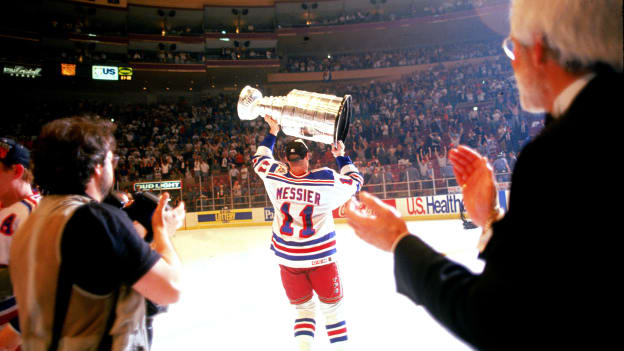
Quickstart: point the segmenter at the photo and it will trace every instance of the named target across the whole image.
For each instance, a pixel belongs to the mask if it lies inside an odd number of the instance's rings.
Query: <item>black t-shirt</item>
[[[69,276],[72,282],[88,292],[99,295],[105,295],[116,289],[123,284],[131,286],[153,267],[160,258],[159,254],[151,249],[147,243],[137,234],[130,219],[124,211],[107,204],[92,201],[76,210],[67,223],[61,241],[61,258],[67,268]]]

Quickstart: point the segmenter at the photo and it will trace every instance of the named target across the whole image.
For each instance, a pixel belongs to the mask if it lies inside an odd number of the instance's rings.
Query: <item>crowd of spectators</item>
[[[270,59],[276,57],[274,48],[260,49],[246,49],[230,48],[201,52],[186,52],[164,47],[154,51],[146,50],[129,50],[127,54],[106,52],[100,49],[94,44],[87,45],[77,42],[72,49],[37,48],[29,47],[25,49],[32,54],[24,56],[20,61],[31,61],[36,52],[36,62],[55,62],[85,64],[126,64],[135,62],[148,63],[175,64],[204,64],[211,60],[235,60],[258,59]],[[1,53],[0,58],[10,60],[14,60],[19,57],[17,53],[7,53],[11,55],[6,57],[6,53]]]
[[[274,30],[274,24],[257,24],[249,23],[242,26],[237,26],[212,28],[209,23],[205,23],[203,29],[196,24],[184,24],[173,26],[166,21],[166,16],[159,22],[159,26],[151,28],[143,28],[130,22],[126,26],[118,24],[112,24],[95,17],[97,11],[95,7],[76,7],[76,13],[71,16],[62,17],[57,14],[47,14],[44,31],[49,35],[60,35],[68,33],[80,34],[87,33],[110,35],[126,35],[130,33],[155,34],[161,35],[163,28],[167,35],[184,36],[198,36],[205,32],[219,32],[223,30],[230,32],[266,32]],[[396,13],[386,10],[386,0],[372,0],[369,9],[362,9],[349,12],[344,12],[334,17],[321,17],[311,16],[309,20],[299,25],[314,26],[336,25],[385,21],[391,21],[404,18],[428,16],[437,16],[459,11],[471,10],[502,1],[503,0],[430,0],[425,2],[413,3],[408,10]],[[296,26],[275,20],[278,28]]]
[[[422,12],[415,8],[415,12],[421,15],[440,15],[449,13],[457,11],[463,11],[481,8],[481,7],[495,3],[499,3],[503,1],[497,0],[461,0],[435,1],[431,0],[427,3],[426,3],[422,9]]]
[[[353,138],[348,151],[358,162],[368,184],[380,183],[381,178],[388,182],[405,181],[408,173],[410,180],[422,180],[434,178],[452,178],[452,171],[446,160],[447,150],[461,143],[469,145],[488,157],[499,173],[507,173],[512,169],[516,155],[529,137],[536,134],[542,126],[540,118],[526,113],[520,109],[512,72],[508,60],[500,57],[477,63],[460,65],[450,68],[439,66],[427,71],[414,73],[398,81],[374,84],[370,86],[350,86],[326,92],[338,95],[347,92],[353,96],[354,118],[349,137]],[[499,181],[507,181],[508,174],[499,176]],[[418,186],[433,187],[433,183],[425,184],[421,181]],[[382,189],[378,185],[371,190],[378,192]]]
[[[367,10],[358,10],[349,12],[345,12],[333,17],[328,17],[316,18],[311,16],[308,20],[299,24],[290,25],[278,22],[278,28],[293,26],[317,26],[338,25],[390,21],[407,18],[431,16],[438,16],[460,11],[466,11],[480,8],[489,5],[503,2],[503,0],[449,0],[445,1],[431,0],[424,2],[412,3],[409,9],[405,11],[396,12],[388,11],[385,6],[386,0],[371,0],[371,7]]]
[[[139,50],[131,50],[128,54],[128,62],[144,62],[157,63],[180,64],[198,64],[205,63],[207,59],[208,59],[204,53],[198,52],[187,52],[177,51],[173,49],[162,48],[157,51]]]
[[[127,27],[119,24],[113,25],[101,20],[97,20],[90,18],[96,13],[95,8],[91,8],[87,10],[83,10],[83,13],[88,11],[89,13],[73,17],[68,16],[64,18],[60,17],[54,17],[46,21],[45,31],[46,35],[56,36],[70,34],[91,34],[119,36],[124,36],[129,33],[162,35],[163,28],[167,35],[182,36],[198,36],[202,34],[202,29],[196,26],[182,25],[173,27],[165,21],[160,20],[160,28],[156,27],[151,29],[139,27],[130,22]]]
[[[350,93],[353,97],[353,118],[347,142],[347,154],[352,157],[364,175],[368,191],[405,191],[406,183],[384,188],[379,184],[410,181],[417,194],[432,194],[432,188],[453,185],[436,180],[453,177],[446,158],[448,150],[459,143],[466,144],[489,156],[497,171],[504,173],[509,171],[522,144],[541,127],[540,122],[520,110],[512,72],[508,59],[499,56],[453,66],[435,65],[424,71],[418,71],[395,81],[358,85],[335,82],[322,92],[340,96]],[[163,179],[182,179],[185,188],[183,198],[191,209],[230,206],[248,206],[249,202],[266,201],[259,177],[253,176],[248,162],[267,131],[263,120],[240,121],[236,114],[237,92],[206,98],[199,106],[182,103],[146,105],[116,105],[91,101],[72,104],[53,102],[34,104],[25,109],[9,135],[28,143],[38,134],[37,128],[49,120],[63,116],[81,114],[96,114],[103,118],[113,118],[119,126],[117,151],[120,157],[117,177],[119,188],[129,190],[133,182]],[[311,142],[312,167],[333,166],[334,162],[329,145]],[[286,138],[278,138],[277,150],[281,150]]]
[[[473,58],[500,55],[500,39],[485,41],[473,42],[425,47],[361,53],[340,54],[329,57],[301,57],[293,56],[288,58],[285,69],[288,72],[317,72],[379,68],[414,65],[463,60]]]
[[[84,14],[81,16],[61,18],[59,17],[48,20],[44,32],[48,35],[56,36],[70,33],[77,34],[86,34],[90,33],[94,34],[117,35],[127,35],[125,27],[121,25],[113,26],[99,21],[93,20],[89,17],[94,13],[95,8],[91,8],[90,10],[82,10],[89,13],[88,15]]]
[[[125,54],[117,53],[112,53],[99,50],[95,44],[91,45],[84,45],[81,43],[76,43],[72,50],[62,49],[47,48],[41,52],[40,60],[47,61],[67,63],[88,64],[93,63],[106,64],[127,62]]]
[[[131,50],[128,54],[128,61],[133,62],[171,63],[176,64],[201,64],[205,63],[209,60],[233,60],[256,59],[270,59],[275,57],[275,48],[257,49],[241,48],[239,47],[210,50],[203,52],[182,52],[172,48],[162,47],[158,51],[136,50]]]

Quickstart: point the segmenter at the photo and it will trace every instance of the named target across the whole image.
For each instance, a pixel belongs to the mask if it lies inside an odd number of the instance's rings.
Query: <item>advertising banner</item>
[[[130,67],[119,67],[118,72],[120,81],[121,80],[132,80],[133,74],[133,69]]]
[[[253,212],[251,209],[237,210],[231,210],[226,208],[218,211],[206,211],[197,213],[197,223],[199,226],[212,225],[235,224],[249,223],[253,222]]]
[[[462,194],[449,194],[445,195],[425,196],[381,200],[385,203],[397,209],[406,220],[458,219],[464,206]],[[192,213],[187,213],[187,229],[195,229],[209,227],[248,225],[268,225],[274,220],[275,212],[272,207],[262,207],[249,209],[225,209],[218,211],[208,211]],[[499,190],[497,196],[500,208],[506,212],[509,192],[504,190]],[[344,208],[346,204],[332,211],[334,219],[339,223],[344,223]],[[154,182],[152,183],[136,183],[139,184],[156,184],[165,182]],[[155,190],[151,188],[147,190]]]
[[[104,66],[92,65],[92,79],[97,80],[118,80],[118,68],[114,66]]]
[[[399,202],[401,205],[397,207],[402,214],[410,216],[458,214],[463,207],[463,196],[460,194],[450,194],[448,195],[425,196],[400,199]]]
[[[182,180],[173,180],[171,181],[166,181],[144,182],[134,183],[133,187],[135,191],[156,191],[177,190],[182,189]]]
[[[264,221],[268,222],[272,222],[274,218],[274,212],[275,214],[273,207],[267,207],[265,208],[264,209]]]
[[[44,68],[36,66],[20,65],[5,65],[3,68],[3,74],[13,77],[28,78],[38,78],[42,77],[42,72]]]
[[[61,75],[66,76],[76,76],[76,66],[75,64],[61,63]]]

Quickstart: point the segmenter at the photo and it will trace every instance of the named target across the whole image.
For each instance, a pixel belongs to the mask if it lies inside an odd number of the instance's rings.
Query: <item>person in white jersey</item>
[[[317,294],[325,320],[325,326],[329,339],[335,350],[344,350],[347,342],[347,329],[341,306],[343,294],[338,268],[335,261],[336,247],[336,234],[332,211],[343,204],[359,191],[364,179],[344,152],[345,147],[342,141],[332,146],[332,153],[336,159],[340,173],[328,168],[309,170],[309,157],[307,145],[300,139],[288,142],[285,149],[286,161],[281,162],[273,158],[273,149],[281,126],[270,116],[264,116],[270,128],[269,133],[259,146],[252,160],[254,170],[263,181],[275,212],[272,228],[273,233],[271,247],[279,262],[282,281],[287,296],[297,312],[294,328],[294,335],[300,350],[310,350],[316,327],[315,301],[312,293]]]
[[[12,286],[8,272],[9,251],[13,235],[18,227],[39,203],[40,195],[34,193],[31,184],[33,178],[30,168],[30,153],[25,147],[8,138],[0,138],[0,280],[0,350],[16,350],[22,342],[19,331],[18,314],[15,297],[12,291]]]

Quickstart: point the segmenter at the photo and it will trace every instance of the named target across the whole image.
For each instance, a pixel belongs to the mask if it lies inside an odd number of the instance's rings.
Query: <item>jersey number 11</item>
[[[311,236],[315,234],[315,230],[313,227],[312,218],[312,214],[314,209],[314,205],[306,205],[303,209],[298,215],[302,218],[303,224],[303,228],[299,232],[299,238],[306,238]],[[284,217],[284,220],[280,229],[281,235],[292,236],[294,231],[292,226],[293,218],[289,213],[290,209],[290,202],[286,202],[281,206],[280,210]]]

